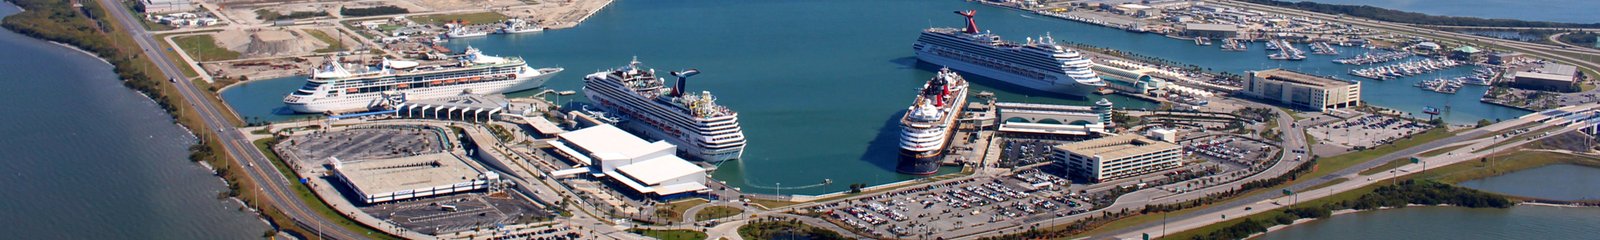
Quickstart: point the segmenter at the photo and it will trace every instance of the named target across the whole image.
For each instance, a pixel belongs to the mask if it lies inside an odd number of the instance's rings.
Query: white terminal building
[[[1068,170],[1070,174],[1087,178],[1095,182],[1101,182],[1156,172],[1182,166],[1182,151],[1180,146],[1174,143],[1152,140],[1136,134],[1125,134],[1053,146],[1052,157],[1057,164]]]
[[[366,160],[345,162],[335,158],[330,158],[336,176],[356,192],[362,202],[368,204],[470,191],[487,188],[490,184],[499,181],[499,175],[491,171],[482,171],[466,163],[467,159],[453,153],[441,152],[399,158]]]
[[[705,169],[675,155],[677,147],[664,141],[649,142],[609,124],[602,124],[591,127],[558,134],[559,141],[550,142],[558,152],[585,169],[581,168],[558,171],[551,174],[559,176],[586,172],[594,176],[612,179],[639,194],[661,198],[704,193],[711,191],[706,185],[707,174]]]

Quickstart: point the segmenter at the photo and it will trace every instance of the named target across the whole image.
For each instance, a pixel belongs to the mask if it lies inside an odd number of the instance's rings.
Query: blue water
[[[1049,33],[1057,39],[1122,50],[1233,73],[1279,67],[1355,80],[1344,72],[1355,67],[1331,63],[1332,56],[1313,56],[1304,62],[1268,61],[1261,45],[1254,45],[1249,52],[1224,52],[1213,46],[1203,47],[1157,35],[1133,33],[961,1],[809,1],[787,0],[783,1],[618,1],[576,28],[513,36],[495,36],[451,41],[448,46],[457,50],[471,45],[491,54],[523,56],[535,67],[561,66],[567,69],[546,85],[558,90],[580,90],[582,75],[622,65],[635,55],[648,66],[663,71],[696,68],[703,72],[688,84],[692,91],[713,91],[723,104],[739,112],[749,143],[744,160],[724,164],[714,177],[753,192],[777,192],[771,187],[815,184],[831,178],[837,192],[850,183],[883,183],[916,178],[895,173],[897,126],[894,122],[914,97],[914,89],[931,77],[935,67],[916,63],[909,47],[923,28],[964,24],[951,10],[978,9],[980,28],[1017,40]],[[1478,103],[1483,87],[1469,87],[1454,95],[1430,93],[1411,86],[1434,75],[1386,81],[1365,81],[1364,98],[1372,104],[1420,114],[1424,105],[1450,109],[1443,117],[1454,123],[1469,123],[1481,119],[1509,119],[1528,112]],[[224,99],[246,116],[270,121],[296,117],[271,114],[281,107],[281,97],[299,86],[300,77],[258,81],[223,92]],[[978,90],[995,91],[1002,101],[1012,101],[1088,105],[1091,99],[1071,99],[1012,87],[970,75]],[[1108,97],[1120,107],[1153,108],[1154,104],[1114,95]],[[784,189],[783,193],[817,194],[830,191],[817,187],[802,189]],[[1467,67],[1444,72],[1436,77],[1450,77],[1471,73]],[[1342,48],[1349,55],[1360,50]]]
[[[1518,196],[1522,196],[1565,201],[1600,200],[1600,168],[1568,164],[1557,164],[1512,172],[1507,174],[1480,179],[1461,182],[1460,186],[1486,191]]]
[[[219,193],[226,191],[225,185],[201,166],[187,160],[187,147],[196,140],[175,124],[154,102],[123,86],[108,64],[85,54],[7,31],[0,30],[0,78],[0,122],[0,184],[0,234],[6,239],[256,239],[269,227],[234,202],[216,198]],[[0,17],[17,13],[16,6],[0,2]]]
[[[1517,206],[1507,209],[1478,209],[1447,207],[1411,207],[1396,209],[1371,211],[1341,215],[1293,226],[1259,236],[1255,239],[1272,240],[1282,239],[1295,240],[1374,239],[1446,240],[1471,239],[1595,239],[1596,229],[1600,227],[1600,207],[1573,208],[1535,206]]]
[[[1586,0],[1308,0],[1312,2],[1351,5],[1366,5],[1404,11],[1423,13],[1433,15],[1478,17],[1483,18],[1499,18],[1576,23],[1600,23],[1600,14],[1595,14],[1596,9],[1600,9],[1600,1]]]

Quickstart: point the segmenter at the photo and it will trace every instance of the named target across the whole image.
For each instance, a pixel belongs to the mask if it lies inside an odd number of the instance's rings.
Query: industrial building
[[[446,152],[435,153],[388,159],[376,159],[346,162],[335,158],[330,158],[335,175],[359,196],[362,203],[369,204],[484,189],[499,180],[499,175],[491,171],[481,171],[468,164],[462,156]]]
[[[608,178],[638,194],[662,198],[709,192],[706,170],[675,155],[677,147],[664,141],[649,142],[609,124],[602,124],[591,127],[558,134],[559,141],[551,142],[558,153],[584,167],[579,173],[586,172],[596,177]]]
[[[194,2],[188,0],[141,0],[139,3],[146,14],[158,14],[195,11],[197,9]]]
[[[1193,37],[1204,37],[1216,39],[1230,38],[1238,36],[1239,27],[1229,24],[1190,23],[1186,23],[1184,28],[1183,35]]]
[[[1581,81],[1582,75],[1575,66],[1562,64],[1546,63],[1538,68],[1527,71],[1523,71],[1514,73],[1513,87],[1535,90],[1554,91],[1573,91],[1577,83]]]
[[[1358,106],[1361,100],[1361,83],[1316,76],[1303,73],[1280,69],[1271,69],[1251,72],[1244,90],[1248,95],[1266,100],[1271,100],[1294,107],[1324,112],[1334,109],[1339,109]]]
[[[1082,177],[1094,182],[1101,182],[1160,171],[1182,166],[1182,151],[1179,145],[1167,142],[1152,140],[1136,134],[1125,134],[1059,145],[1053,147],[1052,156],[1054,162],[1069,171],[1071,175]]]

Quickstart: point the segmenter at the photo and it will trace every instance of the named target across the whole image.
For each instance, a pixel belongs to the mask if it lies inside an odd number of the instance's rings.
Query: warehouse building
[[[330,159],[336,176],[360,197],[360,202],[369,204],[469,191],[488,188],[493,182],[499,181],[499,174],[489,171],[481,171],[466,163],[467,159],[453,153],[441,152],[399,158],[366,160],[345,162],[335,158]]]
[[[189,0],[141,0],[139,2],[146,14],[160,14],[182,12],[190,12],[196,10],[195,4]]]
[[[1055,164],[1061,166],[1075,176],[1082,177],[1094,182],[1102,182],[1156,172],[1182,166],[1182,154],[1180,146],[1172,143],[1154,140],[1135,134],[1123,134],[1067,144],[1058,145],[1053,148],[1052,154]]]
[[[1575,66],[1562,64],[1546,63],[1538,68],[1527,71],[1516,72],[1514,75],[1514,87],[1533,90],[1552,91],[1569,91],[1576,90],[1576,84],[1581,81],[1582,74],[1580,74]]]
[[[1184,36],[1195,37],[1204,37],[1216,39],[1232,38],[1238,35],[1239,28],[1235,25],[1225,24],[1192,23],[1187,23],[1184,27]]]
[[[1328,111],[1334,109],[1340,109],[1358,106],[1361,100],[1361,83],[1346,81],[1280,69],[1271,69],[1251,72],[1245,90],[1246,94],[1261,99],[1274,101],[1294,107],[1318,111]]]
[[[639,194],[659,198],[671,198],[709,192],[706,170],[675,155],[676,146],[664,141],[649,142],[609,124],[603,124],[558,134],[559,141],[551,142],[558,154],[571,159],[593,176],[606,178]]]

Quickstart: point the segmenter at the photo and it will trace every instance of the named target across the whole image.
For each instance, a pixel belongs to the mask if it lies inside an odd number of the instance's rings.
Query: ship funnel
[[[979,30],[974,20],[975,10],[968,10],[964,11],[955,11],[955,13],[966,17],[967,23],[966,27],[965,32],[971,34],[978,34]]]
[[[698,69],[689,69],[687,70],[670,72],[671,75],[678,77],[677,83],[673,90],[673,95],[682,97],[686,87],[686,79],[699,73]]]

